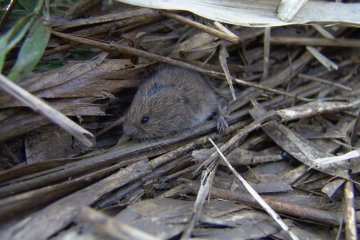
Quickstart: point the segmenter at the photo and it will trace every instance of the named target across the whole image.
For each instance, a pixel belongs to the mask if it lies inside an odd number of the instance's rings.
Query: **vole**
[[[219,132],[228,126],[226,121],[219,102],[219,97],[202,75],[194,71],[182,68],[165,65],[157,68],[152,75],[143,81],[139,87],[137,92],[125,117],[123,125],[124,135],[135,139],[144,140],[159,138],[166,136],[172,133],[179,132],[197,125],[206,120],[217,111],[217,125]]]

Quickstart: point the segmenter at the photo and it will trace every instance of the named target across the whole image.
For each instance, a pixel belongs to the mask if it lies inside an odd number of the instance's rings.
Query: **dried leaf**
[[[324,194],[325,193],[330,199],[334,194],[342,185],[345,181],[344,179],[337,179],[335,180],[330,182],[325,185],[321,190]]]
[[[289,21],[293,19],[294,17],[298,12],[308,1],[309,0],[282,0],[281,3],[278,8],[278,12],[279,18],[285,21]]]
[[[155,0],[151,1],[133,0],[118,0],[118,1],[134,5],[158,9],[177,10],[184,10],[192,12],[205,18],[236,25],[259,27],[279,26],[283,25],[322,22],[340,22],[345,23],[360,24],[360,4],[347,4],[319,1],[309,1],[303,6],[291,22],[285,22],[279,19],[277,14],[278,2],[271,0],[249,1],[237,1],[225,0],[220,3],[216,0],[204,0],[200,2],[195,2],[190,0],[176,1],[171,1]]]
[[[302,136],[294,132],[285,126],[279,123],[271,122],[262,127],[263,131],[276,143],[283,149],[295,158],[310,167],[314,168],[318,170],[334,176],[340,176],[347,179],[350,179],[350,177],[347,170],[347,166],[344,165],[330,166],[326,168],[320,168],[316,167],[316,163],[315,159],[320,158],[332,156]],[[251,115],[256,119],[257,119],[265,114],[265,110],[258,106],[250,111]]]

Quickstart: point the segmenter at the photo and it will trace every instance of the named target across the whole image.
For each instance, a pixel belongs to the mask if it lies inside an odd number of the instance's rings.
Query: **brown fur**
[[[202,122],[209,118],[216,110],[217,106],[217,97],[204,78],[199,73],[176,67],[166,66],[160,68],[140,85],[124,121],[124,134],[134,138],[143,140],[161,137],[189,128]],[[143,117],[149,117],[148,122],[144,123],[141,122]]]

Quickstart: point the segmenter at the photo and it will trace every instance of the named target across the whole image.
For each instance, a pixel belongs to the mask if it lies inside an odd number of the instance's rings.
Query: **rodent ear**
[[[157,94],[164,88],[165,88],[165,86],[157,83],[154,83],[150,88],[147,93],[148,93],[148,96],[153,96]]]

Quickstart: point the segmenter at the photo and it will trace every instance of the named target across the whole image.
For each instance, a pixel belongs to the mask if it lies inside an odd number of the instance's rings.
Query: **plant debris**
[[[263,17],[250,19],[258,11],[266,12],[278,6],[270,1],[260,1],[264,8],[236,19],[230,14],[225,22],[224,6],[219,6],[220,15],[209,18],[214,1],[207,1],[203,10],[196,5],[191,9],[171,6],[163,1],[154,1],[170,7],[152,6],[163,10],[152,9],[113,1],[86,0],[72,1],[58,0],[43,4],[47,24],[29,13],[36,10],[39,14],[42,0],[38,0],[35,10],[27,9],[17,22],[12,19],[13,1],[2,19],[0,30],[13,22],[15,27],[0,38],[7,48],[0,50],[1,82],[0,97],[0,239],[107,239],[273,239],[333,239],[337,238],[356,239],[359,227],[360,118],[359,29],[349,24],[359,24],[358,16],[341,16],[341,12],[323,19],[311,15],[322,2],[331,10],[335,6],[360,8],[358,3],[345,4],[316,1],[282,1],[278,14],[272,13],[266,25]],[[167,64],[196,71],[206,76],[211,86],[225,100],[224,109],[229,126],[221,133],[217,131],[216,120],[212,118],[195,127],[163,138],[140,142],[123,138],[121,124],[137,88],[158,64]],[[33,23],[39,24],[42,38],[32,59],[21,62],[18,57],[29,52],[29,46],[34,43]],[[348,24],[282,26],[313,21]],[[237,11],[246,9],[246,3],[239,4]],[[261,28],[250,28],[251,23]]]

